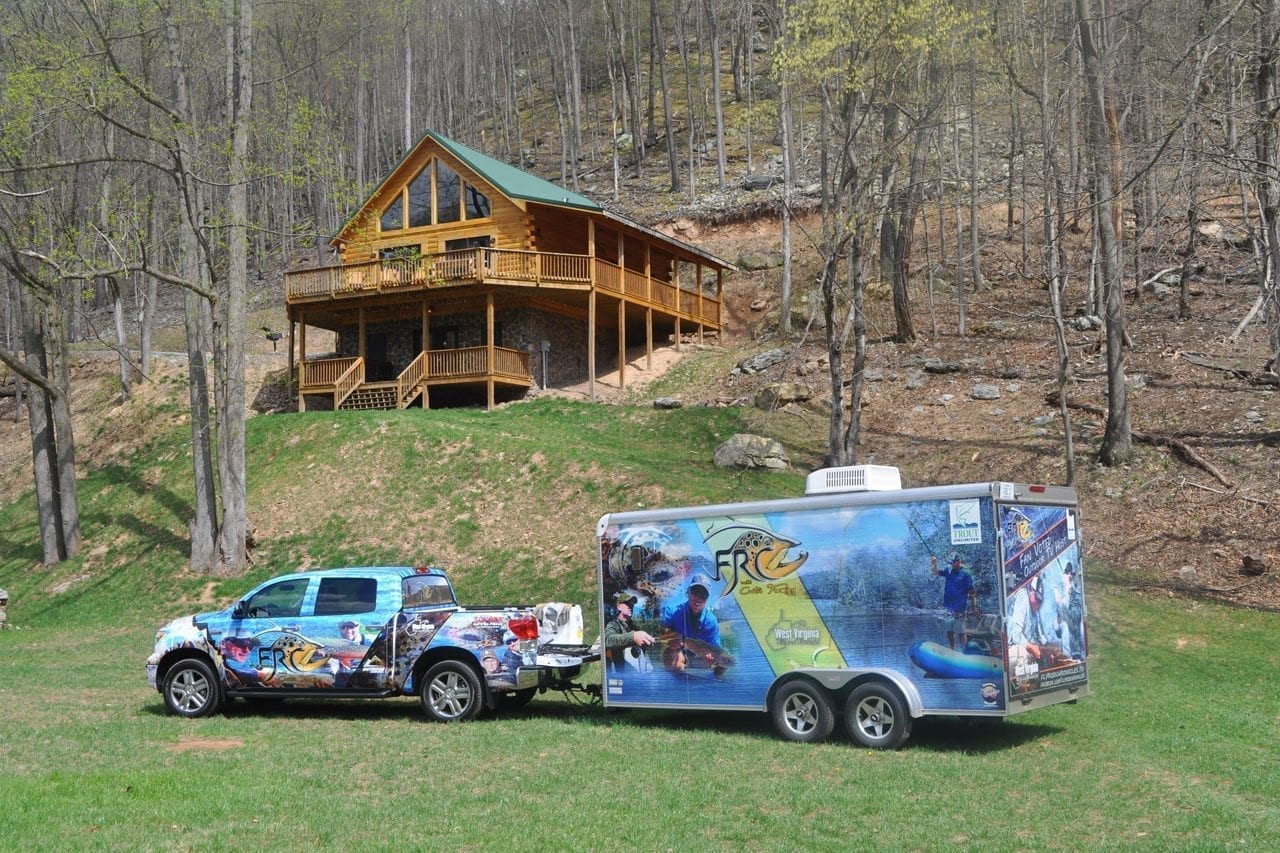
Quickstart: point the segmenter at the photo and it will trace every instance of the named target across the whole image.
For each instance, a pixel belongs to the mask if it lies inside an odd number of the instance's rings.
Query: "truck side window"
[[[440,605],[451,605],[455,604],[451,586],[445,578],[434,575],[415,575],[403,579],[403,602],[406,607]]]
[[[314,609],[315,616],[357,614],[370,612],[376,609],[377,581],[371,578],[331,577],[321,579]]]
[[[306,579],[292,579],[273,584],[260,590],[246,602],[247,612],[252,617],[288,618],[299,616],[308,583]]]

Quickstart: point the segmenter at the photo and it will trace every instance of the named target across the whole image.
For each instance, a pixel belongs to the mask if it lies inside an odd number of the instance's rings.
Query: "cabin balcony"
[[[719,298],[701,292],[701,282],[666,281],[639,270],[628,269],[597,256],[490,248],[475,248],[409,258],[380,260],[291,271],[285,274],[286,303],[291,311],[310,308],[334,308],[348,300],[352,306],[365,297],[394,296],[472,286],[493,286],[560,291],[563,297],[577,291],[592,291],[617,298],[629,305],[656,310],[662,314],[714,329],[721,326],[721,306]]]
[[[528,388],[531,382],[528,353],[508,348],[482,346],[422,352],[394,380],[366,382],[366,360],[362,357],[328,358],[301,361],[298,368],[299,411],[305,411],[306,395],[331,396],[333,409],[405,409],[421,399],[423,407],[427,407],[431,389],[443,386],[475,385],[493,387]]]

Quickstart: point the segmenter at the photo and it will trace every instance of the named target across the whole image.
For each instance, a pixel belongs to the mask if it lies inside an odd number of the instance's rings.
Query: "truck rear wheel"
[[[771,703],[771,713],[776,730],[783,739],[798,742],[817,742],[829,737],[834,727],[835,717],[826,691],[810,682],[796,679],[784,685],[777,690]]]
[[[894,688],[879,682],[868,682],[857,687],[849,696],[845,705],[845,720],[850,734],[857,742],[870,748],[885,749],[896,749],[906,741],[912,728],[912,720],[902,700]]]
[[[190,718],[207,716],[217,711],[223,700],[221,685],[211,666],[200,658],[188,658],[175,663],[166,674],[163,685],[163,696],[167,709],[174,714]]]
[[[427,715],[436,722],[462,722],[471,720],[478,716],[484,705],[482,684],[479,677],[472,668],[458,661],[447,660],[437,663],[426,671],[420,686],[420,697]]]

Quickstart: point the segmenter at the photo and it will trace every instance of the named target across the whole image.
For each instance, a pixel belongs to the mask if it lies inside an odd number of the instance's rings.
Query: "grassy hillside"
[[[185,571],[192,488],[187,434],[176,382],[166,392],[122,406],[83,441],[101,455],[82,464],[81,494],[85,547],[79,557],[52,568],[33,568],[40,560],[34,501],[30,491],[0,510],[0,584],[12,593],[11,622],[21,625],[149,624],[161,616],[234,597],[260,578],[303,567],[437,563],[450,569],[464,601],[593,600],[594,523],[603,513],[639,507],[714,502],[800,493],[801,475],[718,471],[710,461],[715,446],[734,433],[748,430],[750,413],[737,408],[693,408],[664,412],[640,406],[599,406],[546,398],[488,413],[478,410],[316,413],[260,416],[248,421],[248,502],[258,544],[249,576],[215,580]],[[148,437],[138,443],[104,447],[132,429]]]

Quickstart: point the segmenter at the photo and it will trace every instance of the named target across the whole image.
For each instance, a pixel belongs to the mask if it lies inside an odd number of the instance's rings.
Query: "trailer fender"
[[[896,670],[879,668],[833,669],[825,668],[808,667],[794,670],[786,675],[791,676],[803,674],[834,693],[838,693],[864,682],[877,680],[887,682],[897,689],[906,703],[910,717],[918,718],[924,715],[924,706],[919,692],[913,683]],[[782,681],[780,678],[770,692]]]

